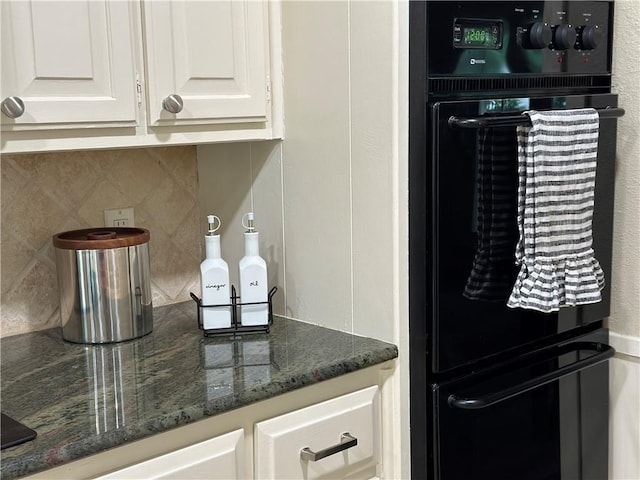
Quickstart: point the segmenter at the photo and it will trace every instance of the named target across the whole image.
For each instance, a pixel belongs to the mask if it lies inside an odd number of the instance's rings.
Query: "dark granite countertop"
[[[204,338],[197,326],[193,301],[154,309],[154,332],[142,339],[105,346],[74,345],[63,341],[60,328],[2,338],[1,343],[1,411],[37,431],[38,437],[30,442],[3,450],[0,455],[2,480],[7,480],[34,473],[164,431],[395,358],[398,350],[394,345],[300,322],[276,317],[270,333],[228,337]]]

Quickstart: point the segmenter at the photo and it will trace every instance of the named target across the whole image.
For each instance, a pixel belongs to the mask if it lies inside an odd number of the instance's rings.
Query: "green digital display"
[[[472,49],[501,49],[503,40],[503,25],[501,20],[489,20],[461,18],[457,18],[454,22],[453,29],[453,44],[454,48]]]
[[[492,31],[492,27],[467,27],[463,29],[463,43],[467,46],[485,47],[494,48],[498,43],[497,32]]]

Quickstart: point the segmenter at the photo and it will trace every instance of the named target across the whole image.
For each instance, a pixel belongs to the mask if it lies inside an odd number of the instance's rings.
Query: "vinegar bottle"
[[[268,308],[267,273],[266,262],[259,254],[259,233],[254,230],[253,220],[254,220],[253,212],[248,212],[243,218],[243,225],[246,230],[244,234],[244,256],[239,263],[240,299],[241,304],[260,302],[265,302],[254,305],[241,305],[240,312],[240,321],[243,326],[268,325]]]
[[[227,263],[221,258],[220,235],[215,235],[221,224],[219,217],[212,215],[208,215],[208,232],[205,236],[205,259],[200,266],[200,273],[202,293],[202,305],[228,305],[219,307],[206,307],[202,309],[203,317],[203,329],[227,328],[231,327],[231,313],[230,300],[229,271]],[[217,220],[217,228],[215,225]]]

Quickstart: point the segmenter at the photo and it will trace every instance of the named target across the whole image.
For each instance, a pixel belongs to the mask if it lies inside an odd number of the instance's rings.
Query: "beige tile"
[[[77,212],[81,219],[92,227],[104,226],[104,209],[111,208],[118,208],[131,206],[131,203],[126,195],[108,180],[104,179],[98,183],[96,187],[85,200],[84,204],[80,206]]]
[[[59,307],[58,285],[56,271],[48,265],[37,261],[7,297],[3,299],[3,310],[5,303],[12,306],[11,311],[18,310],[23,313],[30,331],[40,330],[44,328],[48,328],[59,325],[58,318],[56,325],[52,325],[49,323],[54,313]],[[10,331],[17,326],[8,325]]]
[[[145,228],[149,230],[152,238],[156,232],[160,227],[154,223],[154,221],[149,214],[142,204],[133,205],[134,210],[135,222],[135,226],[138,227]]]
[[[18,158],[21,156],[15,155],[11,156],[3,156],[0,165],[1,177],[0,192],[2,205],[3,209],[11,202],[22,189],[24,189],[28,182],[27,178],[16,169],[14,165],[13,158]]]
[[[36,253],[36,249],[17,239],[13,235],[8,228],[3,227],[1,234],[2,235],[0,256],[1,262],[1,292],[4,294],[14,287],[24,270]]]
[[[152,149],[130,149],[119,151],[118,155],[114,155],[109,170],[105,172],[108,179],[119,191],[126,192],[127,205],[114,204],[112,208],[132,206],[142,203],[147,196],[160,184],[167,178],[167,172],[156,158],[148,152]],[[105,208],[111,208],[104,204]]]
[[[200,283],[199,276],[191,276],[186,283],[182,292],[180,293],[179,298],[183,298],[187,300],[191,300],[190,293],[192,292],[198,296],[201,296],[200,287]]]
[[[137,151],[138,149],[117,149],[113,150],[101,150],[84,152],[91,161],[93,166],[100,174],[103,179],[106,176],[112,168],[115,160],[124,152],[133,151]]]
[[[33,183],[56,199],[67,208],[75,208],[80,201],[94,189],[99,180],[99,174],[92,166],[91,157],[83,152],[63,152],[59,153],[48,153],[23,156],[15,163],[30,179]]]
[[[195,200],[193,198],[185,188],[178,184],[169,177],[165,177],[152,191],[147,198],[143,201],[142,205],[149,214],[151,225],[161,228],[169,235],[173,235],[184,218],[192,209],[195,204]]]
[[[37,250],[43,247],[50,239],[52,232],[56,232],[58,228],[66,219],[66,213],[57,200],[30,182],[26,187],[19,191],[7,205],[3,204],[2,209],[2,228],[10,230],[18,241],[23,241],[30,247]]]
[[[185,146],[183,147],[157,148],[149,149],[150,154],[159,160],[176,181],[191,192],[194,197],[198,194],[195,188],[197,188],[197,165],[193,160],[196,156],[196,146]]]
[[[3,302],[0,311],[0,336],[8,336],[27,332],[36,331],[36,328],[29,321],[29,319],[25,312],[22,311],[16,303],[6,301],[6,298],[3,298]]]
[[[200,216],[199,212],[199,208],[196,204],[188,213],[178,227],[172,238],[173,242],[177,245],[190,257],[199,264],[201,257],[200,225],[198,220]]]
[[[2,156],[2,295],[0,335],[8,335],[46,328],[52,321],[57,322],[57,284],[54,251],[50,239],[54,233],[103,225],[103,209],[132,206],[135,210],[136,224],[151,230],[152,266],[152,291],[155,305],[161,305],[189,299],[188,292],[197,283],[200,239],[196,197],[197,183],[195,147],[173,147],[156,149],[139,149]],[[33,301],[34,297],[44,299],[43,308]],[[30,292],[30,302],[23,290]],[[166,232],[172,233],[172,241]]]
[[[47,262],[55,268],[56,264],[55,249],[52,242],[47,243],[40,251],[39,258],[43,261]]]
[[[52,233],[52,237],[55,234],[64,232],[69,231],[82,229],[89,228],[96,226],[88,223],[78,216],[74,215],[70,212],[69,216],[65,217],[64,221],[59,225],[57,230]]]
[[[162,247],[162,251],[159,255],[157,251],[152,256],[151,273],[154,284],[165,294],[167,298],[173,301],[182,300],[187,300],[188,297],[179,298],[182,292],[183,294],[186,285],[189,284],[193,277],[195,272],[199,272],[198,267],[198,262],[182,250],[179,246],[175,244],[167,237],[163,237],[157,246]],[[161,254],[163,261],[158,261]]]

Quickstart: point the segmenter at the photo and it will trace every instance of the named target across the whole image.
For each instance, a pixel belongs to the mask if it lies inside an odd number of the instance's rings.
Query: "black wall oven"
[[[476,2],[430,1],[410,3],[410,158],[409,162],[410,276],[410,345],[412,477],[448,480],[487,479],[607,479],[608,437],[608,359],[614,354],[601,321],[609,314],[616,118],[624,114],[611,90],[611,50],[613,3],[596,1],[541,2]],[[530,125],[526,111],[578,110],[588,108],[598,112],[597,158],[591,211],[586,212],[591,223],[593,250],[605,276],[600,301],[576,306],[569,305],[550,312],[506,306],[519,272],[515,252],[519,237],[519,194],[520,184],[518,127]]]

